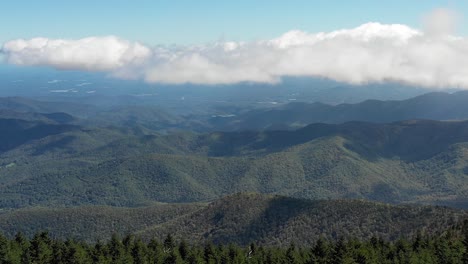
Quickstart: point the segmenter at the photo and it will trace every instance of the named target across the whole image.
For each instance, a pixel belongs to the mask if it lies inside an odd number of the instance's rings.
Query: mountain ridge
[[[468,121],[450,122],[413,120],[386,124],[351,122],[343,124],[313,124],[295,131],[229,132],[219,132],[206,134],[182,133],[168,135],[152,134],[144,135],[120,128],[88,128],[77,126],[72,129],[50,133],[39,139],[32,138],[0,153],[0,194],[5,197],[0,203],[1,207],[21,207],[35,205],[93,205],[134,206],[155,202],[184,202],[205,201],[233,193],[247,191],[278,194],[295,197],[316,199],[361,198],[394,203],[416,202],[453,205],[467,207],[468,201],[468,187],[466,183],[468,169]],[[13,135],[27,135],[28,128],[20,127]],[[5,137],[3,144],[11,142]]]
[[[434,92],[425,94],[404,100],[394,100],[384,101],[371,99],[359,103],[351,104],[347,103],[335,105],[331,105],[318,102],[311,103],[303,102],[295,102],[269,109],[252,110],[232,117],[214,118],[210,120],[214,127],[224,131],[241,130],[250,129],[257,130],[261,130],[265,129],[270,130],[276,127],[295,129],[305,126],[312,123],[324,123],[337,124],[352,121],[356,121],[386,123],[412,119],[449,120],[464,120],[468,119],[468,91],[460,91],[452,94],[441,92]]]
[[[244,245],[254,242],[264,245],[286,246],[291,243],[302,244],[312,244],[320,237],[336,240],[340,238],[351,238],[368,239],[378,237],[388,240],[394,240],[404,237],[413,237],[418,231],[429,235],[444,231],[448,226],[460,223],[468,217],[467,211],[435,206],[407,205],[395,205],[359,200],[313,200],[293,198],[275,195],[265,195],[253,193],[237,193],[206,203],[174,204],[156,204],[144,207],[129,208],[101,206],[89,206],[62,208],[28,208],[7,212],[0,212],[0,227],[6,235],[11,236],[20,231],[29,236],[41,231],[48,231],[53,237],[83,239],[87,241],[107,240],[113,232],[123,235],[131,233],[148,241],[153,238],[161,240],[169,233],[176,238],[185,238],[194,243],[203,243],[209,241],[216,243],[233,243]]]

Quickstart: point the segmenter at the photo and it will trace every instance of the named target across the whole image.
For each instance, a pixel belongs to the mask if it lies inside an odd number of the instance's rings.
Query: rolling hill
[[[462,222],[468,215],[465,211],[441,207],[408,205],[399,206],[355,200],[317,201],[251,193],[233,195],[213,201],[208,204],[157,204],[145,207],[130,208],[94,206],[63,208],[32,208],[0,213],[0,228],[6,235],[11,236],[20,231],[29,236],[39,231],[48,231],[53,237],[83,239],[89,241],[100,239],[108,240],[113,233],[126,234],[132,233],[146,240],[153,238],[163,239],[169,233],[173,234],[177,239],[182,237],[195,244],[211,241],[215,243],[233,243],[244,245],[255,242],[265,245],[287,246],[292,242],[301,245],[310,245],[322,236],[330,239],[347,238],[369,239],[373,236],[391,240],[395,240],[401,237],[412,237],[419,231],[429,235],[440,233],[448,227]]]
[[[11,211],[6,211],[0,212],[0,229],[4,235],[13,236],[18,232],[22,233],[29,236],[41,231],[48,231],[55,237],[92,241],[109,239],[113,233],[124,235],[134,233],[146,228],[150,228],[163,223],[168,222],[182,215],[186,215],[196,211],[204,207],[204,204],[192,203],[194,204],[154,204],[150,206],[132,208],[101,206],[88,206],[61,208],[34,207],[30,208]]]
[[[167,135],[151,134],[142,134],[129,128],[88,128],[66,125],[47,125],[16,120],[16,125],[8,124],[9,132],[16,141],[12,141],[6,136],[0,143],[5,146],[0,154],[0,194],[3,198],[0,202],[1,207],[102,205],[121,206],[139,206],[156,202],[191,202],[212,200],[228,194],[245,191],[313,199],[357,198],[396,203],[416,202],[448,205],[466,208],[468,203],[468,122],[408,121],[385,124],[354,122],[339,125],[327,124],[313,124],[295,131],[236,132],[203,134],[183,133]],[[9,119],[0,122],[14,122]]]
[[[251,193],[245,194],[241,193],[222,198],[197,211],[152,228],[148,228],[140,232],[136,233],[146,238],[157,237],[163,238],[168,233],[199,243],[210,241],[221,244],[230,243],[245,245],[252,241],[263,244],[286,246],[292,243],[303,245],[309,245],[315,242],[321,236],[331,239],[346,238],[361,238],[381,237],[388,240],[393,240],[403,237],[412,237],[418,230],[430,234],[437,233],[447,227],[458,223],[467,217],[466,211],[459,211],[442,207],[420,206],[393,206],[386,204],[354,200],[339,200],[317,201],[279,196],[263,195]]]

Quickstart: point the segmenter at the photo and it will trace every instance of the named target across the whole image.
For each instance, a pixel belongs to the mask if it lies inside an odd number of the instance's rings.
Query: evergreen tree
[[[123,238],[122,243],[124,247],[124,249],[127,253],[130,252],[133,246],[134,239],[135,239],[133,235],[132,234],[128,234]]]
[[[336,243],[334,249],[334,253],[332,259],[332,263],[337,264],[343,264],[346,256],[347,250],[344,240],[341,237]]]
[[[327,243],[323,237],[320,237],[317,241],[312,251],[313,254],[319,263],[326,263],[327,261],[328,256],[329,252],[328,244]]]
[[[224,251],[224,250],[219,254],[221,254],[220,259],[220,264],[229,264],[231,263],[230,260],[229,256],[228,251]]]
[[[295,246],[294,243],[291,243],[286,252],[286,255],[287,263],[292,264],[298,264],[303,263],[303,260],[302,260],[300,255],[299,255],[298,251]]]
[[[189,253],[190,253],[189,250],[188,244],[184,241],[186,240],[182,240],[179,244],[178,250],[179,252],[179,254],[184,261],[187,260]]]
[[[248,252],[247,252],[244,254],[239,247],[232,244],[229,244],[228,249],[228,254],[230,262],[231,263],[243,263],[247,258],[248,260]]]
[[[115,234],[105,246],[99,241],[93,244],[68,240],[64,242],[56,239],[51,239],[46,232],[38,233],[29,241],[20,233],[12,240],[0,234],[0,263],[10,264],[23,263],[85,264],[90,263],[112,264],[117,263],[168,264],[207,264],[211,263],[230,264],[282,263],[305,264],[336,264],[377,263],[385,264],[389,263],[410,264],[443,264],[447,263],[462,264],[467,263],[468,232],[466,225],[462,229],[458,226],[443,236],[431,237],[427,235],[418,234],[410,240],[400,239],[395,242],[386,242],[375,237],[368,240],[351,239],[345,242],[342,238],[335,242],[329,242],[321,237],[311,249],[300,248],[291,243],[288,248],[276,247],[264,247],[251,244],[247,247],[241,247],[231,244],[227,246],[221,245],[215,246],[210,242],[189,247],[185,241],[181,241],[176,247],[173,243],[172,237],[164,241],[166,246],[153,239],[147,245],[140,239],[128,236],[121,240]],[[175,246],[171,250],[164,252],[163,247],[171,248],[171,244]]]
[[[59,241],[53,241],[52,244],[52,263],[57,264],[66,263],[64,259],[64,247],[65,247],[63,243]]]
[[[10,244],[8,239],[4,236],[1,233],[0,235],[0,263],[8,263],[9,261]]]
[[[206,243],[204,247],[204,249],[203,253],[204,259],[207,264],[214,263],[216,263],[216,260],[215,251],[214,247],[212,243]]]
[[[64,245],[64,263],[71,264],[80,264],[91,263],[91,258],[89,258],[89,254],[86,251],[82,245],[72,240],[67,240]]]
[[[205,264],[205,262],[203,258],[198,254],[197,254],[195,250],[192,249],[187,259],[187,263],[190,264]]]
[[[31,255],[29,247],[30,247],[30,243],[29,242],[21,232],[20,232],[15,235],[15,244],[19,249],[21,251],[20,256],[20,263],[24,264],[28,264],[31,263]]]
[[[168,234],[165,239],[163,243],[164,251],[167,253],[171,252],[176,246],[176,244],[171,234]]]
[[[140,240],[142,239],[136,239],[133,243],[131,250],[131,253],[134,263],[143,263],[141,264],[149,263],[149,259],[147,255],[147,248],[145,244]]]
[[[51,240],[47,232],[43,232],[36,234],[31,241],[30,246],[30,251],[31,261],[35,263],[41,264],[50,263],[52,259],[53,253],[51,242]]]
[[[420,252],[419,251],[423,245],[423,240],[422,235],[420,231],[418,231],[415,238],[413,240],[412,246],[412,250],[416,252]]]
[[[366,255],[361,252],[359,253],[358,254],[356,260],[357,263],[360,264],[367,264],[368,262],[367,263],[367,259]]]
[[[125,264],[123,263],[128,263],[128,258],[126,257],[125,250],[123,244],[121,240],[117,234],[113,234],[108,244],[109,253],[112,260],[112,263],[119,263]]]
[[[149,263],[162,263],[163,259],[163,251],[162,247],[158,241],[154,239],[151,239],[148,245],[148,255]]]
[[[442,264],[447,264],[451,263],[450,260],[450,255],[448,242],[444,239],[439,239],[436,241],[435,248],[435,254],[437,258],[437,263]]]
[[[403,239],[399,239],[395,244],[395,255],[399,263],[403,263],[405,264],[410,262],[411,254],[411,247],[407,240]]]
[[[108,257],[108,252],[106,248],[101,242],[102,241],[97,241],[93,248],[90,252],[93,264],[94,263],[109,263],[110,261]]]
[[[464,264],[468,264],[468,220],[465,220],[463,224],[463,229],[462,227],[463,233],[463,242],[462,242],[464,246],[463,261]]]
[[[176,250],[171,250],[173,251],[169,252],[164,260],[163,264],[182,264],[184,263],[180,257],[177,253]]]

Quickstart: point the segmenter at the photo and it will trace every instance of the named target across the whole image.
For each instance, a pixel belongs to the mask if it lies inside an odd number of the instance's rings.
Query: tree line
[[[335,241],[330,241],[320,237],[315,244],[307,246],[290,244],[286,247],[266,247],[252,243],[246,246],[231,244],[225,245],[221,244],[217,245],[210,242],[203,244],[190,243],[184,240],[177,240],[169,234],[164,240],[160,241],[153,239],[147,242],[133,235],[128,235],[122,238],[115,234],[106,242],[98,241],[94,243],[88,243],[69,239],[65,240],[55,239],[47,232],[36,233],[31,239],[18,232],[12,239],[0,234],[0,263],[36,263],[40,264],[51,263],[120,263],[124,264],[135,263],[179,264],[229,264],[256,263],[313,264],[317,263],[334,264],[362,264],[373,263],[384,264],[388,263],[461,264],[468,264],[468,220],[458,229],[453,228],[440,235],[425,235],[419,232],[413,238],[390,241],[375,237],[368,240],[350,239],[339,239]]]

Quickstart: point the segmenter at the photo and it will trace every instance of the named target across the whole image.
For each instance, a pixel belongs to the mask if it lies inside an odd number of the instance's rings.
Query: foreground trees
[[[215,245],[209,242],[203,245],[193,244],[184,240],[178,241],[169,234],[164,241],[151,240],[147,243],[131,235],[121,238],[115,234],[105,243],[99,241],[93,244],[85,243],[72,240],[61,241],[53,238],[46,232],[39,233],[31,238],[27,238],[18,233],[13,239],[0,235],[0,263],[126,263],[195,264],[202,263],[213,264],[270,263],[292,263],[305,264],[324,263],[328,264],[353,263],[391,263],[458,264],[468,264],[468,225],[466,221],[460,228],[453,228],[438,236],[428,236],[418,233],[413,239],[401,239],[391,242],[375,237],[367,241],[363,241],[356,239],[340,239],[336,241],[328,241],[320,237],[314,245],[300,246],[292,244],[287,248],[271,247],[265,247],[252,243],[248,246],[228,245]]]

